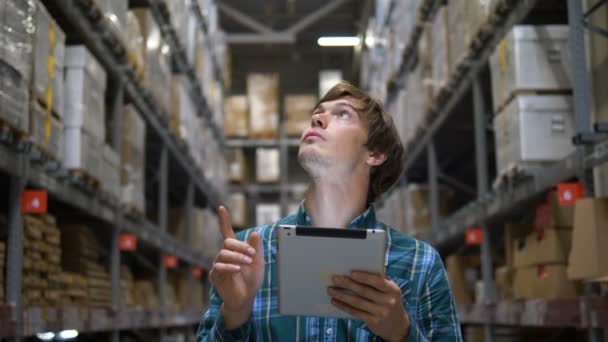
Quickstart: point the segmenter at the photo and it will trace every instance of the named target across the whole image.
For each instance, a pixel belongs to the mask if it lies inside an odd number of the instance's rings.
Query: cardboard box
[[[236,148],[229,150],[227,160],[228,166],[229,177],[230,182],[237,183],[245,183],[247,179],[248,170],[246,161],[245,154],[242,148]]]
[[[137,8],[132,10],[139,22],[142,35],[144,38],[144,65],[143,86],[151,92],[158,105],[161,112],[168,116],[168,111],[170,99],[170,92],[166,90],[170,82],[171,73],[170,56],[170,48],[163,40],[160,29],[149,9],[145,8]]]
[[[187,96],[186,90],[185,92],[183,81],[184,82],[183,76],[175,74],[171,78],[171,94],[169,112],[170,117],[169,120],[169,127],[172,132],[180,139],[184,139],[181,128],[182,121],[181,118],[181,101],[190,100],[182,97]]]
[[[285,103],[284,105],[286,117],[285,129],[288,136],[296,137],[300,137],[303,133],[311,124],[311,117],[318,100],[315,95],[286,95],[284,99]]]
[[[249,225],[247,205],[247,199],[244,193],[232,193],[229,198],[229,208],[232,220],[233,226],[237,228],[244,228]]]
[[[574,151],[574,146],[570,138],[576,133],[572,105],[572,97],[568,95],[518,95],[494,118],[494,127],[496,142],[496,158],[498,174],[502,174],[515,167],[521,170],[537,168],[562,159]]]
[[[107,79],[106,72],[95,58],[84,45],[78,45],[66,47],[65,89],[64,97],[65,99],[65,110],[64,123],[66,127],[78,128],[82,128],[89,134],[99,141],[104,141],[106,137],[105,122],[105,92],[107,84]]]
[[[278,138],[279,109],[278,95],[279,93],[279,75],[276,73],[263,74],[257,73],[247,74],[247,94],[250,112],[249,118],[250,132],[251,138]]]
[[[49,156],[59,161],[63,160],[64,146],[64,129],[63,122],[54,116],[47,113],[38,101],[31,101],[30,108],[29,129],[31,142]],[[50,123],[50,134],[46,135],[45,128],[47,122]]]
[[[608,276],[608,247],[608,229],[608,199],[605,198],[597,199],[588,198],[579,200],[575,203],[574,227],[572,239],[572,250],[569,257],[568,278],[572,279],[591,280]]]
[[[474,303],[475,283],[478,277],[476,270],[480,264],[480,260],[478,256],[464,256],[452,255],[446,258],[446,268],[449,284],[456,304],[470,304]]]
[[[156,287],[153,281],[145,280],[136,280],[134,284],[134,298],[136,306],[142,309],[147,310],[154,310],[158,309],[159,305],[159,299],[156,291]]]
[[[572,231],[568,230],[559,230],[549,229],[539,233],[535,231],[527,235],[525,238],[518,241],[514,251],[513,259],[515,268],[522,268],[542,264],[566,264],[572,243]]]
[[[279,204],[273,204],[261,203],[256,205],[256,226],[261,226],[273,223],[277,221],[281,218],[281,208]]]
[[[280,163],[279,161],[280,157],[279,148],[256,148],[256,181],[260,183],[274,183],[279,182],[280,178]]]
[[[490,58],[490,63],[494,109],[497,113],[507,102],[514,92],[520,91],[541,90],[546,91],[571,89],[571,82],[569,76],[570,63],[567,54],[569,50],[568,43],[569,29],[567,25],[549,25],[541,26],[515,25],[499,45]]]
[[[107,144],[103,144],[103,148],[102,149],[103,153],[102,172],[102,181],[101,185],[106,191],[112,195],[117,199],[121,198],[120,169],[120,157],[118,153]]]
[[[543,229],[572,229],[574,221],[574,206],[562,206],[560,205],[557,191],[553,191],[548,196],[547,201],[536,208],[535,217],[535,223],[536,229],[542,230]]]
[[[505,257],[505,262],[508,269],[515,269],[515,254],[519,244],[524,243],[527,236],[534,231],[534,227],[532,225],[520,224],[507,224],[504,228],[504,235]]]
[[[33,95],[37,100],[52,108],[53,113],[60,118],[63,118],[64,106],[64,79],[63,75],[64,61],[66,49],[65,46],[66,36],[60,26],[58,26],[41,1],[36,1],[36,12],[34,24],[35,28],[33,43],[33,56],[34,54],[32,81]],[[48,98],[48,94],[51,94],[51,99]]]
[[[431,220],[429,204],[429,190],[426,185],[414,184],[410,184],[405,191],[405,218],[407,231],[412,235],[416,235],[430,231],[431,227]],[[451,194],[450,192],[444,189],[440,189],[439,200],[439,211],[440,215],[444,216],[448,213]]]
[[[128,59],[129,63],[133,66],[135,73],[138,77],[143,77],[144,69],[144,55],[145,49],[144,42],[144,38],[141,31],[141,27],[138,18],[132,11],[128,11],[126,18],[126,43]]]
[[[515,299],[532,299],[536,298],[547,299],[558,299],[573,298],[580,295],[580,284],[573,281],[568,280],[566,269],[567,265],[557,264],[551,265],[541,265],[528,267],[515,270],[513,290]]]
[[[498,267],[495,271],[495,283],[501,300],[509,300],[513,299],[514,294],[513,293],[513,282],[514,270],[505,266],[501,266],[503,267]]]
[[[225,102],[225,115],[226,115],[224,127],[224,132],[227,137],[247,137],[249,134],[249,114],[248,109],[247,96],[243,95],[234,95],[226,97]]]

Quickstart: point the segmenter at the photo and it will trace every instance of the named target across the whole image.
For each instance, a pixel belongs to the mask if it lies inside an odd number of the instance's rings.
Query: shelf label
[[[122,251],[136,251],[137,249],[137,237],[133,234],[120,234],[119,239],[119,249]]]
[[[465,235],[465,240],[467,245],[474,245],[478,246],[482,244],[483,238],[483,233],[482,229],[478,228],[470,228],[466,230]]]
[[[559,201],[560,206],[570,206],[574,205],[577,200],[584,198],[584,188],[583,184],[579,183],[561,183],[557,185],[558,189]]]
[[[178,260],[177,256],[173,255],[166,255],[164,258],[164,264],[166,268],[173,269],[177,268],[178,262]]]
[[[202,273],[203,273],[201,268],[199,267],[193,267],[191,273],[192,271],[192,276],[197,279],[201,279],[202,277]]]
[[[43,214],[47,213],[48,207],[48,191],[24,191],[21,195],[21,213],[28,214]]]

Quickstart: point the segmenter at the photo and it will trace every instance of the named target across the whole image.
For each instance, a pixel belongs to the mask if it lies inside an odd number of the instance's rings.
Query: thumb
[[[262,238],[258,232],[254,232],[250,237],[248,243],[251,246],[255,249],[256,253],[254,257],[255,260],[264,262],[264,255]]]

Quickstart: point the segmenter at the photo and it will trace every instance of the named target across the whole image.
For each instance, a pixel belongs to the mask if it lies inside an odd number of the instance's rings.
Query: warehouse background
[[[443,256],[467,341],[606,340],[608,256],[603,246],[608,242],[608,171],[606,165],[607,108],[603,94],[608,78],[608,6],[600,0],[407,0],[275,0],[271,1],[155,0],[3,0],[0,4],[0,270],[0,340],[191,341],[208,300],[206,273],[222,243],[215,208],[227,204],[237,230],[268,223],[296,210],[306,189],[307,177],[296,161],[299,138],[319,97],[340,78],[351,81],[386,103],[407,149],[406,171],[399,183],[376,203],[379,218],[396,229],[432,244]],[[346,47],[319,46],[319,37],[358,37],[358,44]]]

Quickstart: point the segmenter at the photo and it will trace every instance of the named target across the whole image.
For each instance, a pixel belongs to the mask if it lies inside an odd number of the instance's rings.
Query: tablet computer
[[[344,318],[353,318],[331,304],[331,299],[327,293],[328,287],[332,286],[332,275],[350,275],[352,271],[364,271],[376,273],[383,273],[386,248],[386,231],[381,229],[352,229],[320,228],[304,226],[279,225],[277,235],[278,290],[279,294],[279,312],[284,315],[314,316]]]

